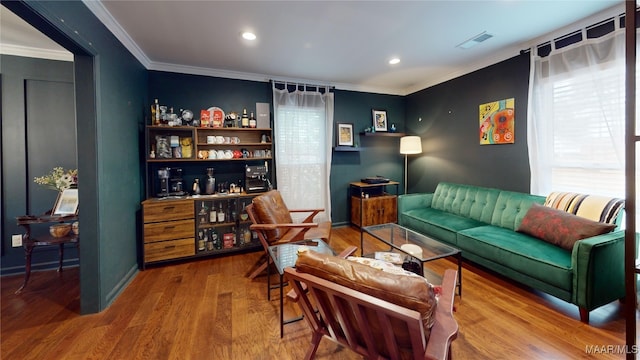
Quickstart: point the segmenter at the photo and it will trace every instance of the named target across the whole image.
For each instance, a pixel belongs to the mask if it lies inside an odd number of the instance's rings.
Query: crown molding
[[[341,83],[325,82],[312,79],[288,78],[274,76],[262,74],[225,70],[168,63],[156,62],[150,62],[147,68],[149,70],[162,71],[195,75],[210,76],[215,77],[262,82],[268,82],[274,80],[284,82],[314,84],[320,86],[327,86],[342,90],[377,93],[393,95],[403,95],[404,91],[396,89],[384,88],[353,84]]]
[[[0,54],[26,57],[35,58],[39,58],[51,60],[68,61],[72,62],[74,58],[73,54],[69,52],[64,50],[60,50],[37,48],[18,45],[8,44],[0,44]]]
[[[148,69],[151,62],[150,60],[142,50],[133,40],[112,15],[108,11],[104,6],[101,1],[91,0],[82,0],[83,3],[107,28],[132,54],[144,67]]]
[[[103,5],[101,1],[89,0],[81,0],[90,10],[107,28],[132,54],[147,70],[152,70],[172,72],[234,79],[267,82],[276,77],[269,75],[217,69],[189,66],[151,61],[148,57]],[[355,91],[378,93],[396,95],[403,95],[407,92],[397,89],[392,89],[381,87],[372,87],[364,85],[350,84],[342,83],[338,84],[332,83],[330,84],[326,83],[327,86],[332,86],[337,89]],[[325,83],[321,84],[317,80],[297,79],[287,79],[286,81],[318,84],[325,85]]]

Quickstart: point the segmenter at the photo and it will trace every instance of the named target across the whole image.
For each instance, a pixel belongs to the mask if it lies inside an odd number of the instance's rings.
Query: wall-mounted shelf
[[[341,152],[356,152],[360,151],[361,148],[359,147],[347,146],[337,146],[333,148],[334,151]]]
[[[366,137],[371,136],[390,137],[402,137],[406,135],[405,133],[397,132],[360,132],[360,135]]]

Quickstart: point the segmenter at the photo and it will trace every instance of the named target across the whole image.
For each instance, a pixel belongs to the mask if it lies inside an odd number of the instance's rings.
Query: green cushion
[[[571,252],[539,239],[503,228],[494,226],[483,226],[464,230],[458,233],[457,245],[462,251],[463,257],[466,251],[471,252],[476,255],[501,264],[507,267],[515,269],[522,273],[568,291],[572,291],[572,283],[573,275],[571,259]]]
[[[456,232],[466,229],[484,225],[482,222],[468,218],[452,214],[439,210],[431,208],[421,208],[407,211],[400,215],[400,224],[404,226],[415,230],[421,233],[454,245],[456,244]]]
[[[459,184],[447,183],[443,182],[438,184],[434,193],[431,205],[432,208],[444,211],[486,223],[490,223],[494,209],[500,190]]]
[[[502,191],[499,195],[492,218],[488,223],[514,231],[517,229],[521,221],[533,203],[543,204],[545,197],[516,192]]]

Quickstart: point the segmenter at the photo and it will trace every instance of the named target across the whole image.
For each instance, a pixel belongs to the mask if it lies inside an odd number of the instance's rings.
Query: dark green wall
[[[334,123],[354,123],[355,140],[361,150],[357,152],[333,152],[331,175],[330,183],[332,199],[332,220],[334,225],[347,224],[350,219],[348,203],[348,186],[350,182],[359,181],[362,177],[380,175],[391,179],[400,182],[399,189],[401,194],[403,190],[403,156],[399,154],[399,137],[372,137],[358,136],[363,130],[373,125],[372,109],[387,110],[388,126],[395,124],[399,133],[405,131],[405,98],[401,96],[387,95],[339,90],[335,90],[335,100]]]
[[[2,76],[2,94],[3,98],[2,117],[7,120],[2,122],[2,173],[6,175],[2,180],[2,243],[1,274],[24,273],[25,263],[23,247],[11,248],[11,234],[23,234],[23,229],[16,225],[15,217],[27,214],[42,214],[51,209],[56,199],[57,193],[40,187],[33,182],[33,177],[45,175],[55,166],[61,166],[67,169],[77,168],[75,138],[76,128],[73,99],[73,64],[69,62],[38,59],[5,55],[0,55],[0,72]],[[58,247],[48,247],[35,252],[32,263],[32,269],[36,270],[56,266],[58,257]],[[42,91],[47,92],[50,87],[65,90],[37,99],[31,99],[34,103],[26,105],[26,96],[35,87],[43,87]],[[78,265],[78,256],[75,246],[70,246],[65,253],[65,265]],[[39,117],[28,113],[31,105],[43,113]],[[46,226],[35,227],[31,230],[38,234],[48,231]],[[62,106],[61,110],[51,113],[51,106]],[[29,115],[30,123],[26,122]]]
[[[80,246],[81,308],[83,313],[97,312],[108,306],[126,286],[137,271],[138,214],[142,197],[141,168],[138,142],[143,124],[147,90],[147,71],[89,10],[81,1],[30,1],[2,3],[35,27],[74,53],[75,57],[74,66],[76,93],[79,184],[81,234]]]
[[[526,137],[529,66],[529,54],[517,56],[477,71],[406,96],[407,111],[406,125],[408,133],[421,135],[423,142],[423,154],[409,156],[409,167],[408,192],[432,192],[439,181],[448,181],[525,192],[530,191],[530,172]],[[515,97],[515,144],[479,145],[479,104]]]
[[[271,102],[270,85],[266,83],[147,71],[92,14],[81,1],[30,1],[11,3],[7,7],[20,10],[19,15],[76,54],[74,65],[77,92],[78,164],[81,180],[80,191],[82,234],[80,253],[81,265],[81,304],[83,312],[96,312],[109,305],[137,272],[137,249],[140,202],[143,197],[143,168],[140,155],[142,132],[150,99],[157,97],[164,103],[197,111],[203,106],[218,106],[224,109],[256,106],[255,102]],[[423,154],[410,157],[409,192],[432,191],[439,181],[453,181],[520,191],[529,191],[529,169],[526,144],[526,106],[529,56],[518,56],[509,60],[404,97],[336,90],[334,122],[353,123],[356,134],[371,125],[371,108],[387,110],[390,123],[395,123],[399,131],[423,137]],[[334,152],[331,180],[333,220],[335,224],[347,223],[347,184],[368,175],[381,175],[403,182],[403,158],[399,153],[399,138],[356,137],[360,152]],[[481,103],[516,97],[516,144],[510,145],[479,146],[478,141],[478,107]]]
[[[191,109],[198,119],[200,110],[213,106],[221,107],[225,112],[234,111],[240,113],[244,107],[248,112],[255,111],[255,102],[272,103],[272,93],[270,83],[156,71],[149,71],[149,99],[158,98],[160,104],[172,106],[176,112],[181,108]],[[348,182],[358,181],[363,177],[373,175],[382,175],[402,182],[402,158],[399,152],[399,138],[368,138],[356,136],[355,142],[360,146],[361,152],[333,152],[331,176],[332,206],[332,219],[335,225],[348,223],[347,202]],[[387,111],[389,126],[394,122],[399,131],[404,130],[404,98],[400,96],[385,95],[350,91],[335,90],[334,122],[353,123],[357,134],[372,125],[371,109],[382,109]],[[187,172],[194,172],[202,177],[205,170],[187,166],[183,166],[185,173],[185,183],[190,184],[194,176]],[[225,171],[219,163],[215,168],[219,174]],[[273,106],[270,104],[273,119]]]

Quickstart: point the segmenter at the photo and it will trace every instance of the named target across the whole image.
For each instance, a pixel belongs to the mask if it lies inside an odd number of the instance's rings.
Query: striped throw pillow
[[[624,200],[616,198],[593,195],[589,195],[567,192],[552,192],[547,197],[544,204],[545,206],[560,210],[591,220],[609,224],[615,224],[618,215],[620,211],[624,206]]]

